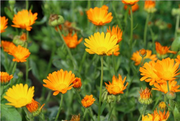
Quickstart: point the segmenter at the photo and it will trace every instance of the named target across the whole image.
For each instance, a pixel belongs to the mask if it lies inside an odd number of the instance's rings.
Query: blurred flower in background
[[[8,19],[4,16],[2,17],[1,18],[0,23],[1,21],[0,29],[0,33],[5,32],[6,27],[7,29]]]
[[[13,75],[10,75],[6,72],[0,72],[0,78],[1,84],[5,84],[9,82],[13,77]]]
[[[122,0],[122,4],[123,3],[127,5],[133,5],[139,1],[140,0]]]

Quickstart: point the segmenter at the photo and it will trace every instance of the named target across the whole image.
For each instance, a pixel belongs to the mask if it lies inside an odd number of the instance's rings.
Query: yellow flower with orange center
[[[93,9],[91,8],[87,11],[86,12],[88,18],[91,22],[97,26],[101,26],[107,24],[105,23],[110,23],[112,20],[113,19],[111,11],[109,14],[108,11],[108,6],[104,5],[100,8],[96,7]]]
[[[73,82],[74,85],[72,86],[75,88],[80,88],[82,85],[81,78],[75,78],[75,80]]]
[[[86,95],[81,101],[82,105],[86,108],[89,107],[94,103],[95,99],[94,100],[93,95]]]
[[[122,4],[123,3],[127,5],[133,5],[139,1],[140,0],[122,0]]]
[[[138,10],[139,8],[139,6],[136,2],[135,4],[131,6],[132,10],[132,12],[134,12]],[[124,9],[127,10],[128,9],[128,5],[124,5]],[[130,11],[129,9],[129,13],[130,15]]]
[[[116,94],[121,94],[125,93],[123,92],[126,88],[128,84],[128,81],[125,86],[124,84],[126,79],[126,76],[122,81],[122,78],[120,74],[119,73],[119,78],[117,78],[114,76],[113,75],[112,82],[113,83],[109,82],[109,84],[105,83],[107,91],[110,93],[108,94],[118,95]]]
[[[59,94],[60,93],[64,94],[65,93],[72,88],[74,84],[72,84],[75,79],[76,79],[74,73],[73,75],[72,71],[63,71],[63,69],[61,69],[61,70],[53,72],[52,74],[50,73],[47,78],[48,79],[44,79],[43,82],[47,84],[43,84],[43,86],[48,88],[56,92],[53,93],[54,97],[55,96]]]
[[[143,90],[141,87],[141,89],[139,93],[140,93],[139,102],[142,104],[151,104],[152,102],[152,98],[151,97],[152,95],[150,89],[149,90],[146,86],[146,89]]]
[[[16,48],[16,46],[13,42],[5,41],[2,40],[1,43],[4,51],[10,54],[10,50],[14,50],[12,49]]]
[[[1,84],[4,84],[9,82],[13,77],[13,75],[10,75],[6,72],[0,72],[0,78]]]
[[[180,54],[179,56],[178,54],[177,59],[175,59],[176,62],[180,64]]]
[[[15,24],[11,26],[18,28],[25,29],[28,31],[31,31],[32,27],[30,26],[34,24],[36,19],[37,19],[37,15],[39,14],[35,13],[33,14],[30,9],[29,11],[27,10],[21,10],[23,11],[19,11],[15,16],[14,14],[13,21],[11,21]]]
[[[86,48],[86,51],[90,54],[106,55],[109,55],[107,56],[114,54],[112,53],[116,53],[117,49],[118,47],[119,49],[119,45],[117,43],[118,40],[115,35],[111,36],[110,33],[106,33],[106,34],[105,36],[103,31],[101,34],[98,32],[94,34],[94,36],[92,35],[88,38],[90,39],[85,39],[85,41],[84,45],[89,48]]]
[[[159,103],[159,108],[165,110],[166,106],[165,101],[164,103],[163,101]]]
[[[122,40],[122,36],[123,32],[121,30],[118,26],[118,25],[115,27],[113,26],[111,31],[110,25],[108,30],[107,28],[107,32],[108,32],[112,35],[110,36],[115,35],[118,40],[117,43],[118,43]]]
[[[81,40],[82,42],[82,37],[78,42],[78,38],[76,32],[73,36],[70,32],[67,36],[63,36],[63,37],[65,41],[65,42],[69,48],[76,48],[77,45],[80,44]]]
[[[32,113],[42,109],[45,104],[43,104],[40,108],[40,106],[39,102],[38,102],[33,99],[32,98],[32,102],[26,105],[26,107],[30,113]]]
[[[30,53],[28,49],[23,47],[19,45],[18,46],[9,50],[10,54],[14,57],[13,61],[20,62],[26,62],[26,59],[29,57]]]
[[[6,32],[5,31],[6,27],[7,29],[8,19],[7,20],[5,16],[3,16],[2,18],[1,16],[1,20],[0,23],[1,21],[0,29],[0,33]]]

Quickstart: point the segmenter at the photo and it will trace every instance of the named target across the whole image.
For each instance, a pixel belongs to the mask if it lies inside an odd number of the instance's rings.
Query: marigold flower
[[[76,48],[77,45],[81,43],[79,42],[81,42],[83,38],[81,38],[78,42],[78,38],[76,32],[73,36],[70,32],[67,36],[63,36],[64,39],[66,43],[69,48]]]
[[[40,103],[36,101],[33,99],[32,98],[32,102],[26,105],[26,107],[30,113],[39,112],[39,109],[41,112],[41,110],[45,104],[43,104],[40,108]]]
[[[122,40],[122,36],[123,32],[121,30],[118,26],[118,25],[115,27],[113,26],[111,31],[110,25],[108,30],[107,28],[107,32],[108,32],[112,35],[110,36],[115,35],[118,40],[117,43],[118,43]]]
[[[139,6],[136,2],[135,4],[131,6],[132,10],[132,12],[134,12],[138,10],[139,8]],[[124,9],[127,10],[128,6],[129,5],[124,5]],[[130,11],[129,9],[129,13],[130,15]]]
[[[72,84],[75,79],[76,79],[74,73],[73,75],[72,71],[63,71],[63,69],[61,69],[61,70],[53,72],[52,74],[50,73],[47,78],[48,79],[44,79],[43,82],[47,84],[43,84],[43,86],[48,88],[56,92],[53,93],[54,97],[55,96],[59,94],[61,92],[63,94],[64,94],[73,87],[74,84]]]
[[[18,84],[14,85],[16,86],[12,86],[12,88],[9,88],[5,94],[7,94],[3,97],[10,103],[6,103],[6,105],[11,105],[17,108],[20,108],[27,105],[27,104],[31,103],[32,100],[34,95],[34,88],[33,86],[29,88],[28,89],[28,85],[27,84],[23,85],[22,83]]]
[[[82,78],[75,78],[75,80],[73,82],[74,85],[72,86],[75,88],[80,88],[82,86],[81,79]]]
[[[14,43],[13,42],[5,41],[2,40],[1,43],[4,51],[10,54],[10,50],[11,50],[16,47]]]
[[[152,53],[152,51],[150,50],[141,49],[141,50],[134,52],[131,58],[134,62],[135,60],[135,64],[136,66],[142,63],[142,65],[145,59],[149,59],[153,61],[157,60],[156,55],[151,55]]]
[[[20,35],[20,40],[25,41],[27,40],[27,37],[26,33],[22,33],[21,37]]]
[[[13,77],[13,75],[10,75],[6,72],[0,72],[0,78],[1,84],[5,84],[9,82]]]
[[[97,26],[101,26],[107,24],[105,23],[110,23],[112,20],[113,19],[111,11],[109,14],[108,11],[108,6],[104,5],[100,8],[96,7],[93,9],[91,8],[87,11],[86,12],[88,18],[91,22]]]
[[[133,5],[139,1],[140,0],[122,0],[122,4],[123,3],[127,5]]]
[[[80,114],[76,115],[72,115],[71,120],[69,121],[80,121]]]
[[[2,18],[1,16],[1,20],[0,23],[1,21],[0,29],[0,33],[6,32],[5,31],[6,27],[7,29],[8,19],[7,20],[5,16],[3,16]]]
[[[15,57],[14,58],[13,61],[20,62],[26,62],[26,59],[29,57],[30,53],[28,49],[23,47],[19,45],[18,46],[9,50],[11,55]]]
[[[159,108],[165,110],[166,106],[165,101],[164,103],[163,101],[159,103]]]
[[[36,13],[32,14],[31,10],[27,11],[29,10],[21,10],[23,11],[19,11],[13,18],[13,21],[11,21],[15,24],[11,26],[18,28],[25,29],[28,31],[31,31],[32,27],[30,26],[32,25],[36,22],[35,21],[37,18],[38,13]]]
[[[145,0],[144,9],[147,9],[154,8],[156,4],[155,1],[149,0]]]
[[[146,86],[146,89],[143,90],[141,87],[141,89],[139,93],[140,93],[139,102],[143,104],[148,104],[152,103],[151,95],[152,96],[150,89],[149,90]]]
[[[153,114],[146,114],[148,115],[143,116],[145,115],[142,115],[142,121],[154,121],[153,118]]]
[[[109,86],[107,83],[105,83],[107,91],[111,94],[115,95],[119,94],[123,94],[125,92],[123,92],[126,88],[128,84],[128,81],[124,87],[124,85],[126,78],[126,76],[122,81],[122,78],[120,74],[119,73],[119,78],[117,78],[114,76],[113,75],[112,82],[113,83],[109,82]]]
[[[82,104],[85,108],[89,107],[94,103],[95,99],[94,100],[93,95],[86,95],[82,100],[81,102]]]
[[[106,33],[105,37],[104,34],[104,32],[101,33],[101,34],[98,32],[94,34],[94,36],[92,35],[88,38],[90,39],[85,39],[85,41],[84,45],[89,48],[86,49],[86,51],[90,54],[106,55],[110,55],[113,54],[119,45],[117,43],[118,40],[115,35],[111,36],[110,33]]]

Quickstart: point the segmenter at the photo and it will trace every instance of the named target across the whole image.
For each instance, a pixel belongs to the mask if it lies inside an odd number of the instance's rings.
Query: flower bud
[[[64,18],[60,15],[55,14],[51,14],[49,20],[49,25],[54,27],[64,23]]]
[[[18,77],[23,77],[23,72],[20,71],[18,74]]]
[[[114,101],[116,100],[116,96],[114,95],[108,95],[107,97],[107,101],[106,99],[107,103],[115,102]]]
[[[173,42],[171,46],[171,50],[176,51],[180,50],[180,29],[177,30],[177,35]]]
[[[164,103],[163,101],[159,103],[159,108],[163,110],[167,109],[166,108],[166,106],[165,101]]]
[[[75,88],[81,88],[82,84],[81,82],[81,78],[75,78],[75,80],[73,82],[74,85],[72,86]]]
[[[142,88],[139,93],[140,93],[139,102],[142,104],[147,104],[148,105],[152,103],[153,102],[151,96],[152,95],[150,89],[147,88],[143,90]]]
[[[13,43],[17,45],[25,46],[27,38],[25,33],[24,33],[20,36],[18,35],[13,38]]]
[[[173,8],[171,13],[172,13],[173,16],[180,15],[180,8]]]
[[[167,98],[171,100],[175,99],[176,97],[176,93],[172,92],[168,92],[166,95]]]

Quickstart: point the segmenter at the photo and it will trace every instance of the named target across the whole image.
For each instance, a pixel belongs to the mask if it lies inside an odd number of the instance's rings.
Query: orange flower
[[[136,3],[130,7],[132,7],[132,12],[134,12],[139,9],[139,5]],[[128,6],[129,5],[124,5],[124,9],[127,10]],[[130,15],[130,11],[129,9],[129,13]]]
[[[180,64],[180,54],[179,56],[178,54],[177,59],[175,59],[176,62]]]
[[[111,11],[109,14],[108,11],[108,6],[104,5],[100,8],[96,7],[93,9],[91,8],[87,11],[86,12],[88,18],[91,22],[97,26],[101,26],[107,24],[105,23],[110,23],[112,20],[113,19]]]
[[[66,43],[69,48],[76,48],[77,45],[80,44],[81,40],[82,42],[82,37],[78,42],[78,38],[76,32],[73,36],[70,32],[67,36],[63,36],[64,39]]]
[[[13,77],[13,75],[10,75],[6,72],[0,72],[0,78],[1,84],[4,84],[9,82]]]
[[[145,0],[144,9],[149,9],[154,8],[156,4],[155,1],[149,0]]]
[[[13,42],[5,41],[2,40],[1,43],[4,51],[10,54],[10,50],[14,49],[15,48],[16,48],[15,44]]]
[[[118,26],[118,24],[115,28],[113,25],[112,29],[112,31],[109,25],[109,31],[107,28],[107,32],[108,32],[112,35],[110,36],[115,35],[118,40],[117,43],[118,43],[122,40],[122,36],[123,32],[121,30]]]
[[[75,78],[75,80],[73,82],[74,85],[72,86],[75,88],[80,88],[82,86],[81,79],[82,78]]]
[[[151,97],[152,95],[150,89],[149,90],[146,86],[146,89],[143,90],[141,87],[141,89],[139,93],[140,93],[139,102],[142,104],[151,104],[152,102],[152,98]]]
[[[11,26],[18,28],[25,29],[28,31],[31,31],[32,27],[30,26],[34,24],[36,19],[37,19],[37,15],[39,14],[36,13],[32,14],[31,10],[27,11],[29,10],[21,10],[23,11],[19,11],[13,18],[13,21],[11,21],[15,24]]]
[[[160,91],[166,94],[168,92],[167,81],[165,82],[160,84],[156,83],[154,83],[155,88],[151,88],[154,90]],[[169,89],[170,92],[180,92],[180,89],[178,89],[180,86],[180,85],[177,85],[177,81],[168,81]]]
[[[93,95],[86,95],[84,98],[84,100],[83,98],[81,102],[82,104],[85,108],[89,107],[94,103],[95,99],[94,100]]]
[[[20,40],[25,41],[27,40],[27,37],[26,33],[22,33],[21,37],[20,35]]]
[[[76,115],[72,115],[71,120],[69,121],[80,121],[80,114]]]
[[[32,113],[42,109],[45,104],[43,104],[40,108],[40,104],[36,101],[35,101],[33,98],[31,103],[26,105],[26,107],[30,113]]]
[[[131,58],[134,62],[135,60],[135,65],[139,65],[139,64],[144,62],[145,59],[150,59],[154,61],[157,60],[156,55],[151,55],[152,53],[152,51],[150,50],[141,49],[141,50],[134,52]],[[144,52],[143,53],[143,54],[140,53]]]
[[[73,87],[74,84],[72,84],[75,79],[76,79],[74,73],[73,75],[72,71],[68,72],[69,71],[63,71],[63,69],[61,69],[61,70],[53,72],[52,74],[50,73],[47,78],[48,79],[44,79],[43,82],[47,84],[43,84],[43,86],[48,88],[54,91],[56,91],[52,94],[56,96],[57,95],[61,92],[63,94],[64,94]]]
[[[109,82],[109,86],[107,83],[105,83],[107,91],[111,94],[115,95],[119,94],[123,94],[125,92],[123,92],[126,88],[128,84],[128,81],[124,87],[124,85],[126,78],[126,76],[122,81],[122,78],[120,74],[119,73],[119,78],[117,78],[114,76],[113,75],[112,82],[113,83]]]
[[[139,1],[140,0],[122,0],[122,4],[123,3],[127,5],[133,5]]]
[[[18,46],[9,50],[10,53],[13,57],[14,55],[14,57],[13,61],[20,62],[26,62],[26,59],[29,57],[30,53],[28,49],[23,47],[19,45]]]
[[[1,16],[1,19],[0,23],[1,21],[0,29],[0,33],[6,32],[5,31],[6,27],[7,29],[8,18],[7,20],[5,16],[3,16],[2,18]]]

